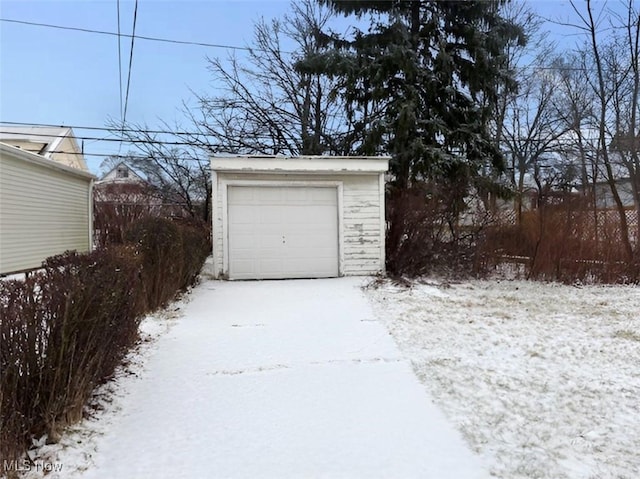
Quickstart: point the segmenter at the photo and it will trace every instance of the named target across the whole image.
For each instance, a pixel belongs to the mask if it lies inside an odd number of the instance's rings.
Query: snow
[[[46,445],[44,438],[31,454],[40,468],[23,475],[29,479],[41,478],[48,463],[50,479],[214,477],[253,478],[319,477],[340,478],[458,478],[493,477],[505,479],[636,479],[640,474],[640,288],[631,286],[574,286],[518,281],[474,281],[451,283],[434,280],[404,288],[385,281],[362,289],[363,279],[250,282],[203,281],[188,298],[164,312],[145,319],[141,327],[144,340],[118,375],[99,392],[91,417],[71,429],[58,444]]]
[[[227,282],[205,281],[192,291],[189,300],[170,313],[149,318],[143,324],[145,340],[115,380],[98,397],[102,411],[75,427],[56,445],[42,445],[33,456],[62,467],[62,472],[51,472],[47,478],[234,478],[387,478],[456,479],[489,478],[486,467],[429,397],[382,323],[373,317],[373,310],[361,288],[363,279],[344,279],[253,282]],[[36,471],[26,476],[37,477]]]
[[[414,370],[439,407],[490,467],[491,475],[503,479],[546,478],[599,479],[640,477],[640,309],[640,288],[630,286],[570,286],[519,281],[473,281],[454,284],[434,281],[406,288],[387,283],[368,290],[378,318],[385,323],[405,357],[410,359]]]

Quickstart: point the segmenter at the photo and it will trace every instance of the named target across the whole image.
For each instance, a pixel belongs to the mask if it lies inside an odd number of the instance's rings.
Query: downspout
[[[93,237],[94,239],[94,220],[93,216],[94,212],[93,198],[94,180],[95,179],[91,179],[89,184],[88,197],[88,221],[89,229],[88,233],[89,247],[89,252],[92,252],[94,248]]]

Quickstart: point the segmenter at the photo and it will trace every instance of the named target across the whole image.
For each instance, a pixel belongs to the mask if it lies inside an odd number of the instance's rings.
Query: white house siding
[[[369,275],[384,271],[384,184],[379,173],[337,174],[251,174],[219,173],[214,176],[214,182],[217,176],[217,193],[214,199],[215,205],[215,215],[213,223],[214,233],[214,262],[217,276],[224,276],[223,261],[225,234],[223,230],[223,197],[225,190],[224,185],[231,183],[272,182],[279,185],[294,184],[310,186],[316,184],[340,184],[342,195],[342,212],[339,233],[342,237],[341,266],[341,275]]]
[[[0,152],[0,274],[36,268],[48,257],[68,250],[89,251],[91,242],[91,195],[92,175],[56,165],[51,167],[51,160],[37,158],[33,155],[2,145]]]

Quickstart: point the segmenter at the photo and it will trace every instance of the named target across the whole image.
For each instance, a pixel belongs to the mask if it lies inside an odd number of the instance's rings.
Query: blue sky
[[[120,119],[120,92],[117,37],[0,22],[0,120],[8,121],[104,127],[108,118]],[[214,87],[206,67],[206,57],[226,57],[228,50],[219,48],[161,43],[135,39],[127,121],[159,128],[160,118],[171,124],[180,119],[179,106],[192,97],[190,91],[211,92]],[[254,23],[262,16],[268,19],[281,16],[289,11],[289,0],[139,0],[136,35],[245,47],[251,41]],[[0,18],[117,32],[117,0],[0,0]],[[568,2],[555,0],[532,0],[531,4],[545,16],[556,17],[568,11]],[[120,27],[122,33],[131,33],[134,1],[120,0]],[[86,140],[85,153],[117,154],[119,144]],[[130,39],[122,38],[123,90],[126,86]],[[86,156],[90,169],[97,174],[103,158]],[[77,136],[105,136],[105,132],[76,131]],[[555,35],[561,35],[562,31],[556,28]]]

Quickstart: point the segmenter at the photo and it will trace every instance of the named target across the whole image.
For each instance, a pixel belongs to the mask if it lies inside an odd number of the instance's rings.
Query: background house
[[[147,180],[133,168],[124,162],[119,162],[96,182],[94,186],[94,215],[95,241],[97,246],[123,242],[128,228],[135,222],[142,218],[149,217],[183,217],[185,213],[184,208],[180,201],[174,199]]]
[[[0,125],[0,142],[7,144],[31,153],[37,154],[43,157],[61,164],[84,171],[88,170],[82,151],[71,128],[65,127],[15,126]]]
[[[146,180],[131,167],[124,162],[120,162],[100,178],[100,180],[95,185],[113,183],[147,183]]]

